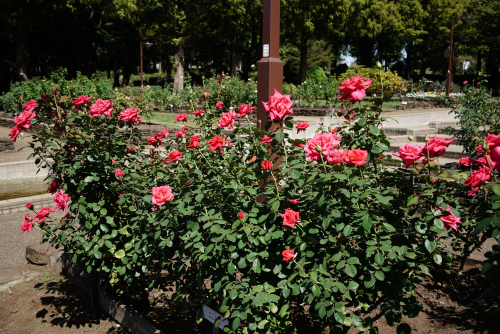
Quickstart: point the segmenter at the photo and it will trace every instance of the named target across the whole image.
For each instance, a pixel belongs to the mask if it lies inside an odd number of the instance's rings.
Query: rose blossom
[[[175,118],[174,121],[175,122],[186,122],[188,121],[188,117],[187,114],[183,113],[178,114]]]
[[[93,97],[93,96],[90,97],[86,95],[83,95],[75,99],[74,104],[74,109],[80,109],[85,105],[91,105],[91,101]]]
[[[222,117],[221,117],[217,126],[220,128],[224,128],[226,127],[230,130],[232,130],[235,122],[234,117],[236,117],[236,112],[235,114],[234,110],[230,110],[229,112],[225,113],[222,114]]]
[[[295,141],[291,144],[294,146],[299,147],[301,148],[304,147],[304,144],[301,143],[296,140],[294,140]]]
[[[262,168],[266,170],[271,170],[272,168],[272,162],[268,160],[264,160],[261,164]]]
[[[130,97],[127,96],[123,97],[127,100],[130,100]]]
[[[293,110],[291,108],[293,103],[290,99],[291,95],[281,94],[274,88],[274,95],[270,97],[270,102],[262,102],[266,111],[269,115],[272,121],[282,122],[287,114],[293,114]]]
[[[422,152],[421,154],[426,160],[429,155],[429,158],[434,158],[443,155],[448,147],[454,140],[454,139],[447,140],[444,138],[439,138],[436,136],[430,138],[426,145],[422,148]]]
[[[67,210],[67,202],[69,198],[69,196],[68,194],[64,194],[63,189],[60,189],[58,193],[56,193],[54,198],[54,202],[56,205],[56,209],[59,210]]]
[[[127,108],[120,113],[119,118],[121,120],[128,123],[137,122],[139,122],[141,117],[142,116],[138,115],[138,109],[136,108]]]
[[[160,140],[155,137],[148,137],[148,140],[149,144],[155,147],[157,147],[161,144],[161,140]]]
[[[152,195],[153,195],[152,199],[152,203],[159,206],[163,205],[166,201],[170,201],[174,199],[174,196],[171,189],[168,185],[164,185],[166,186],[157,187],[153,187],[152,190]]]
[[[193,113],[195,116],[202,117],[204,116],[204,110],[195,110]]]
[[[347,100],[347,102],[354,102],[362,100],[366,94],[366,89],[369,88],[372,82],[372,79],[368,80],[360,75],[361,76],[351,77],[341,84],[342,85],[336,93],[343,93],[343,95],[337,99],[340,100]]]
[[[298,254],[296,254],[295,255],[294,250],[284,250],[282,253],[283,257],[283,261],[289,261],[295,258]]]
[[[131,145],[131,147],[130,148],[126,148],[125,151],[130,152],[134,152],[135,148],[135,145]]]
[[[115,169],[114,172],[116,176],[116,177],[121,178],[126,174],[121,170],[119,169]]]
[[[350,165],[353,164],[359,166],[361,166],[365,164],[367,160],[367,151],[365,150],[358,149],[354,149],[346,152],[344,159],[345,162]]]
[[[27,203],[26,206],[26,208],[31,209],[33,209],[33,203]]]
[[[311,126],[307,123],[309,122],[300,122],[296,125],[297,133],[298,135],[299,131],[303,130],[304,131],[309,127]]]
[[[325,154],[326,159],[330,165],[334,164],[335,162],[335,165],[340,165],[344,160],[344,156],[345,158],[346,151],[342,149],[336,149],[328,151],[328,154]]]
[[[23,110],[29,112],[27,113],[31,113],[35,108],[39,106],[39,104],[37,104],[35,100],[31,99],[30,101],[24,104],[23,105]]]
[[[478,158],[475,162],[479,165],[487,167],[489,167],[488,162],[487,163],[486,158],[482,157],[480,158]]]
[[[115,109],[111,108],[114,104],[108,100],[97,99],[96,103],[92,105],[91,104],[89,117],[98,117],[103,115],[103,114],[108,117],[111,117],[111,112]]]
[[[407,168],[412,164],[416,162],[417,163],[421,162],[421,161],[425,158],[421,156],[422,152],[422,148],[418,145],[414,145],[409,142],[403,147],[399,146],[399,153],[395,153],[394,156],[401,158]]]
[[[212,152],[218,149],[221,149],[224,145],[225,147],[225,142],[226,136],[222,137],[218,135],[215,135],[214,138],[206,142],[209,144],[209,152]]]
[[[477,82],[477,85],[481,85],[481,82]]]
[[[486,143],[489,147],[489,148],[486,153],[487,153],[488,160],[491,164],[491,168],[498,170],[500,170],[500,135],[496,135],[488,133],[486,139]]]
[[[239,113],[235,116],[239,117],[243,117],[251,113],[255,110],[255,107],[250,107],[250,104],[242,104],[237,108],[239,109]]]
[[[177,161],[181,158],[182,154],[182,153],[177,150],[174,150],[168,154],[168,160],[166,159],[164,159],[165,163],[172,163]]]
[[[40,210],[34,218],[34,221],[36,221],[36,219],[40,219],[38,222],[38,224],[40,224],[45,221],[45,219],[50,213],[55,211],[55,209],[51,210],[47,207],[45,207]]]
[[[57,178],[55,179],[54,179],[51,183],[49,187],[49,193],[54,194],[57,192],[59,179]]]
[[[467,80],[462,82],[464,83],[463,84],[465,85],[469,82]]]
[[[21,226],[22,234],[26,231],[31,232],[33,227],[33,219],[30,215],[26,215],[23,222],[22,222]]]
[[[450,215],[446,216],[440,216],[440,219],[443,223],[445,227],[450,227],[454,229],[455,230],[457,230],[457,223],[461,223],[460,219],[462,218],[456,216],[452,213],[451,209],[448,208],[448,209],[444,211],[441,208],[441,211],[450,213]]]
[[[300,220],[299,216],[299,212],[296,212],[290,209],[285,209],[285,213],[280,215],[283,219],[283,224],[284,226],[288,226],[292,228],[294,228],[295,224]]]
[[[199,148],[200,144],[200,136],[194,135],[189,138],[190,144],[185,147],[195,149]]]
[[[178,139],[182,137],[182,138],[186,138],[185,137],[187,133],[187,129],[183,128],[177,132],[176,133],[176,139]]]
[[[265,137],[263,137],[261,142],[259,143],[263,144],[272,142],[273,138],[270,137],[266,135],[263,136]]]
[[[318,161],[322,153],[326,157],[329,153],[329,151],[333,149],[333,147],[340,145],[340,141],[338,141],[338,136],[334,134],[330,133],[326,133],[320,134],[316,133],[312,140],[308,140],[304,149],[307,154],[306,160],[311,161]],[[321,151],[319,153],[317,148]]]
[[[469,157],[465,157],[463,158],[459,158],[459,162],[456,164],[468,167],[470,166],[474,166],[476,163],[477,162]]]
[[[294,204],[298,204],[299,200],[297,199],[293,200],[287,200],[290,202]]]
[[[223,102],[222,101],[218,101],[215,106],[217,108],[223,108]]]
[[[30,110],[26,110],[18,116],[17,115],[14,119],[15,124],[20,128],[25,129],[29,129],[31,126],[31,121],[35,116],[36,118],[36,114],[34,111]]]
[[[209,97],[210,95],[211,94],[206,91],[204,91],[201,95],[201,97],[205,99]]]
[[[244,218],[245,214],[243,212],[239,212],[238,214],[238,218],[241,220]]]
[[[118,162],[114,160],[112,160],[112,164],[118,164]]]
[[[23,129],[19,128],[17,125],[13,127],[9,133],[8,136],[12,137],[11,138],[10,140],[14,142],[16,142],[17,137],[18,137],[22,130]]]
[[[471,175],[465,182],[465,187],[468,188],[473,188],[471,192],[467,195],[472,196],[476,196],[476,192],[479,188],[482,185],[490,179],[491,169],[488,167],[480,167],[478,170],[474,171]]]

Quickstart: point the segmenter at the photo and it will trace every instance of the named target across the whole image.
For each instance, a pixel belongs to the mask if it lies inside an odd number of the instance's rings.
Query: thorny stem
[[[496,183],[497,181],[495,174],[493,173],[493,169],[489,159],[488,158],[487,150],[485,150],[485,156],[486,160],[488,163],[488,165],[491,171],[491,176],[492,174],[495,181]]]

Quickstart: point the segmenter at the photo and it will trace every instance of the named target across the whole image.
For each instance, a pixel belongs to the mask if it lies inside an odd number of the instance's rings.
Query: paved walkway
[[[13,151],[0,152],[0,163],[22,161],[26,161],[28,157],[34,151],[29,147],[25,147],[28,146],[28,142],[31,138],[31,134],[25,134],[25,136],[21,138],[18,138],[14,145],[15,145],[15,150]],[[11,130],[10,128],[0,127],[0,137],[9,137],[8,135]]]

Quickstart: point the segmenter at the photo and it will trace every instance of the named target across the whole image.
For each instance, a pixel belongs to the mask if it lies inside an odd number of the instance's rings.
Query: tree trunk
[[[17,73],[16,74],[17,81],[28,81],[28,68],[29,60],[28,47],[26,39],[24,32],[20,32],[17,36],[16,45],[16,69]]]
[[[236,38],[231,46],[231,67],[230,76],[232,77],[236,77],[239,69],[240,57],[239,49],[236,45]]]
[[[176,47],[175,56],[175,62],[174,67],[175,65],[174,86],[174,90],[178,92],[182,91],[184,86],[184,50],[182,45],[180,45]]]
[[[113,72],[113,78],[114,82],[113,86],[115,87],[119,87],[120,85],[119,79],[120,75],[120,70],[117,63],[115,61]]]
[[[482,53],[480,49],[477,54],[477,68],[476,70],[478,73],[482,71]]]
[[[302,84],[305,80],[306,82],[307,70],[307,44],[308,40],[305,36],[301,38],[300,53],[300,81]]]
[[[158,74],[162,74],[162,63],[161,60],[158,64]]]
[[[406,70],[408,74],[408,78],[409,77],[413,69],[412,58],[412,50],[411,46],[408,45],[406,49],[407,56],[406,59]],[[410,44],[409,42],[408,44]]]

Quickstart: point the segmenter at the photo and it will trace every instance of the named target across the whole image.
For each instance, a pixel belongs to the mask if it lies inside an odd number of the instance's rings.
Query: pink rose
[[[293,103],[290,99],[291,95],[281,94],[275,89],[274,91],[274,95],[270,97],[270,102],[262,102],[266,111],[270,115],[271,121],[282,122],[288,114],[293,114],[293,110],[291,108]]]
[[[465,157],[463,158],[459,158],[459,162],[456,164],[460,165],[467,166],[465,167],[474,166],[476,164],[476,163],[477,162],[469,157]]]
[[[312,140],[308,140],[304,149],[307,154],[306,160],[311,161],[318,161],[322,153],[326,157],[332,149],[340,144],[339,137],[335,134],[330,133],[326,133],[320,134],[316,133]]]
[[[346,151],[342,149],[336,149],[328,151],[328,153],[324,155],[326,158],[329,164],[332,165],[332,164],[339,165],[344,161],[344,156],[345,158]]]
[[[187,129],[183,128],[177,132],[176,133],[176,139],[178,139],[182,137],[182,138],[186,138],[185,137],[187,133]]]
[[[35,116],[36,118],[36,113],[31,110],[27,110],[14,118],[14,121],[18,128],[27,129],[31,127],[31,121]]]
[[[360,75],[361,76],[352,77],[343,82],[337,93],[343,93],[343,95],[337,99],[342,100],[347,100],[347,102],[354,102],[363,100],[363,99],[366,94],[366,89],[369,88],[372,82],[372,79],[368,80]]]
[[[51,210],[47,207],[45,207],[40,210],[34,218],[35,222],[36,220],[37,219],[41,219],[38,221],[38,225],[39,224],[46,220],[45,219],[50,213],[55,211],[55,209]]]
[[[217,108],[223,108],[223,102],[222,101],[218,101],[215,106]]]
[[[299,216],[299,212],[296,212],[290,209],[285,209],[285,213],[280,215],[283,219],[283,224],[284,226],[288,226],[292,228],[294,228],[295,224],[300,220]]]
[[[425,158],[421,156],[422,154],[422,149],[423,148],[418,145],[414,145],[409,142],[403,147],[399,146],[399,153],[395,153],[394,156],[401,158],[407,168],[412,164],[416,162],[417,163],[421,162],[421,161]]]
[[[206,142],[209,144],[209,152],[212,152],[225,146],[226,143],[225,142],[226,136],[222,137],[218,135],[215,135],[214,138]]]
[[[35,100],[31,99],[30,101],[24,104],[23,105],[23,110],[26,112],[31,113],[35,108],[39,106],[36,102]]]
[[[96,103],[92,105],[91,104],[89,117],[98,117],[103,115],[103,114],[107,116],[107,117],[111,117],[111,112],[115,109],[111,108],[114,104],[108,100],[97,99]]]
[[[239,117],[243,117],[251,113],[255,110],[255,107],[250,107],[250,104],[242,104],[237,108],[239,109],[239,113],[235,116]]]
[[[261,167],[266,170],[271,170],[272,168],[272,162],[268,160],[264,160],[261,164]]]
[[[202,117],[204,116],[204,110],[195,110],[193,113],[195,116]]]
[[[154,147],[158,147],[161,143],[161,140],[160,140],[155,137],[148,137],[148,143]]]
[[[83,95],[75,99],[74,104],[74,109],[80,109],[85,105],[91,105],[91,101],[93,97],[94,96],[88,97],[87,95]]]
[[[426,145],[422,148],[422,152],[421,154],[426,160],[428,155],[429,155],[429,158],[434,158],[443,155],[448,147],[450,143],[451,143],[455,140],[453,139],[447,140],[444,138],[439,138],[436,136],[430,138]],[[427,151],[430,153],[428,154],[427,155]]]
[[[174,198],[174,196],[171,189],[168,185],[164,186],[158,187],[153,187],[152,190],[152,195],[153,195],[152,199],[152,203],[159,206],[163,205],[164,203],[168,201],[172,201]]]
[[[60,189],[58,193],[56,193],[54,198],[54,202],[56,205],[56,209],[59,210],[68,210],[67,206],[67,202],[69,198],[69,196],[68,194],[64,194],[63,189]]]
[[[236,112],[235,114],[234,110],[230,110],[229,112],[225,113],[222,114],[222,116],[219,121],[218,126],[219,128],[223,128],[227,127],[230,130],[232,130],[235,122],[234,117],[236,117]]]
[[[344,161],[348,164],[353,164],[359,166],[361,166],[365,164],[367,160],[367,151],[359,149],[348,150],[344,157]]]
[[[482,157],[480,158],[479,158],[474,162],[477,163],[479,165],[487,167],[489,167],[488,162],[487,163],[486,158]]]
[[[56,179],[54,179],[51,183],[49,187],[49,193],[54,194],[57,192],[59,180],[57,177]]]
[[[177,150],[174,150],[168,154],[168,160],[166,159],[164,159],[165,163],[172,163],[177,161],[181,159],[182,153]]]
[[[116,177],[121,178],[126,174],[121,170],[119,169],[115,169],[114,172],[116,176]]]
[[[473,188],[471,192],[467,195],[471,196],[475,196],[476,195],[476,191],[478,190],[480,186],[487,182],[490,178],[491,173],[491,169],[488,167],[480,167],[478,170],[474,171],[471,175],[465,182],[465,187],[468,188]]]
[[[22,222],[21,226],[22,234],[26,231],[31,232],[33,227],[33,219],[30,215],[26,215],[23,222]]]
[[[125,97],[126,100],[130,100],[130,97],[126,96]]]
[[[441,211],[450,213],[450,215],[446,216],[440,216],[440,220],[443,222],[444,226],[448,228],[449,227],[454,228],[452,229],[457,230],[457,223],[461,223],[460,219],[462,219],[460,217],[456,217],[449,208],[447,210],[443,211],[441,207]]]
[[[282,253],[283,257],[283,261],[289,261],[295,258],[298,254],[294,254],[294,250],[284,250]]]
[[[291,144],[294,146],[299,147],[301,148],[304,147],[304,144],[301,143],[296,140],[294,140],[295,141]]]
[[[290,202],[294,204],[298,204],[299,200],[297,199],[293,200],[287,200]]]
[[[204,91],[201,95],[202,98],[205,99],[209,97],[210,95],[211,94],[206,91]]]
[[[309,127],[311,126],[307,123],[309,122],[300,122],[296,125],[297,133],[298,135],[299,131],[303,130],[304,131]]]
[[[466,80],[462,82],[464,83],[463,84],[465,85],[469,82]]]
[[[477,82],[477,85],[481,85],[481,82]]]
[[[263,136],[265,137],[263,137],[261,142],[259,143],[264,144],[272,142],[273,138],[270,137],[266,135]]]
[[[243,212],[239,212],[238,215],[238,217],[241,221],[245,216],[245,214]]]
[[[196,149],[200,147],[200,136],[194,135],[189,138],[190,144],[185,147],[189,148]]]
[[[175,118],[174,121],[175,122],[186,122],[188,121],[188,117],[187,114],[183,113],[178,114]]]
[[[489,147],[488,151],[486,152],[487,154],[488,159],[493,169],[500,170],[500,135],[495,135],[491,134],[487,134],[486,142]]]
[[[136,108],[128,108],[126,109],[120,113],[119,118],[121,120],[126,123],[139,122],[141,117],[142,116],[138,115],[138,109]]]
[[[118,164],[117,161],[113,160],[112,159],[112,164]]]
[[[16,142],[17,137],[18,137],[22,130],[22,128],[19,128],[17,125],[13,127],[9,133],[8,136],[12,137],[11,138],[10,140],[14,142]]]

